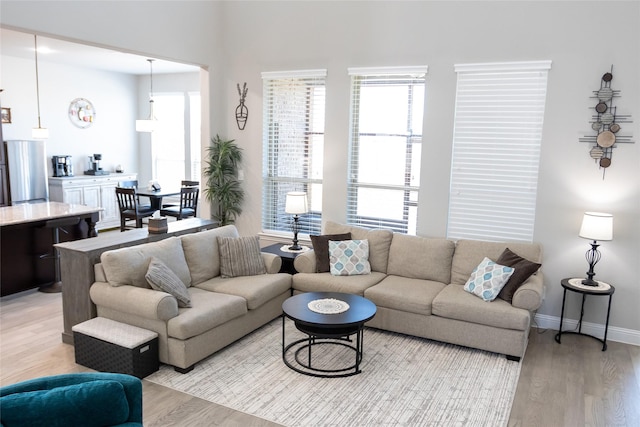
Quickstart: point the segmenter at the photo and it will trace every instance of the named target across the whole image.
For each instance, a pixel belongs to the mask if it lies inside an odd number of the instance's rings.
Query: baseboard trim
[[[633,345],[640,346],[640,331],[612,326],[609,326],[607,338],[607,341],[613,341]],[[533,327],[540,329],[547,329],[558,330],[558,326],[560,321],[559,317],[555,316],[536,314]],[[588,334],[603,338],[604,334],[605,325],[601,324],[586,322],[582,322],[582,332]],[[571,331],[577,329],[578,321],[571,319],[563,319],[563,325],[562,329]]]

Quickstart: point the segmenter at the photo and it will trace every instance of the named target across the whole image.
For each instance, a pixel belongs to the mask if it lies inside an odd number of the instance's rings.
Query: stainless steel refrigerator
[[[7,168],[9,185],[9,196],[10,204],[30,203],[42,201],[48,201],[49,196],[48,189],[48,177],[46,157],[46,146],[45,141],[37,140],[30,141],[26,140],[11,140],[5,142]]]

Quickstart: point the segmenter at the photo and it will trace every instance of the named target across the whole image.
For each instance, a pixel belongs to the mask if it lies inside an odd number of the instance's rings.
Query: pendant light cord
[[[35,55],[35,59],[36,81],[37,100],[38,122],[38,128],[41,128],[40,107],[39,88],[39,83],[38,62],[38,54],[37,39],[37,35],[34,35]]]
[[[154,60],[153,59],[149,59],[150,67],[150,95],[152,99],[153,97],[153,69],[152,65]]]
[[[154,110],[153,89],[153,66],[152,66],[154,59],[148,59],[150,66],[150,113],[149,120],[157,120],[155,119]]]

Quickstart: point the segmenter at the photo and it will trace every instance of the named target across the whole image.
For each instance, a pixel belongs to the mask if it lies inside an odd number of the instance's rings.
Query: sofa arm
[[[312,249],[296,256],[294,260],[294,267],[297,272],[302,273],[316,273],[316,260],[315,253],[313,249]]]
[[[282,265],[282,260],[280,256],[273,254],[265,252],[261,252],[262,257],[264,261],[266,269],[268,274],[272,274],[279,273]]]
[[[119,286],[115,287],[105,282],[95,282],[90,289],[90,296],[94,304],[122,312],[134,314],[145,318],[154,319],[165,321],[178,315],[178,307],[176,298],[165,292],[128,285]]]
[[[537,273],[531,276],[525,281],[523,285],[518,288],[514,294],[512,304],[514,307],[521,308],[531,311],[537,310],[542,304],[545,294],[545,290],[542,272],[538,271]]]

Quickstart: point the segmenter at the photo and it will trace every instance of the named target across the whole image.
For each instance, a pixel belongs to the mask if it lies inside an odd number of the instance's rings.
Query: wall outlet
[[[238,179],[239,181],[243,181],[244,179],[244,171],[243,169],[239,169],[238,172]]]

